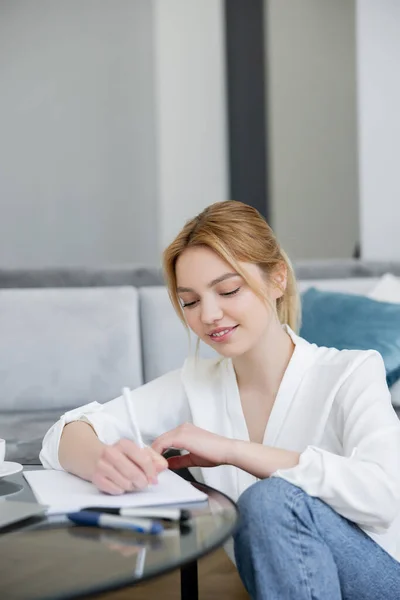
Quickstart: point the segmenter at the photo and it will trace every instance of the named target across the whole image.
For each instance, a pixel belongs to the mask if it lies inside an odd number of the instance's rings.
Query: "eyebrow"
[[[227,273],[225,274],[220,276],[209,283],[208,286],[210,288],[219,283],[227,279],[240,276],[238,273]],[[186,292],[194,292],[194,290],[190,288],[182,287],[178,287],[176,291],[181,293]]]

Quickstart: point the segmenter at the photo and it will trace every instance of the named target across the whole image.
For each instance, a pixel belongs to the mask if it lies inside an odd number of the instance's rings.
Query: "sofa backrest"
[[[37,268],[10,268],[0,267],[0,288],[87,287],[133,286],[135,287],[160,286],[164,284],[161,267],[129,264],[103,267],[99,266],[53,268],[49,267]],[[400,262],[369,261],[358,259],[335,259],[313,260],[295,260],[293,264],[298,280],[304,280],[353,279],[378,277],[389,272],[400,277]]]
[[[140,344],[138,293],[134,287],[109,288],[31,289],[0,290],[0,411],[19,411],[47,409],[67,409],[95,400],[103,402],[119,395],[124,385],[134,388],[142,383],[142,356]]]
[[[19,268],[0,268],[0,288],[67,288],[130,286],[137,287],[163,284],[161,269],[156,267],[147,267],[135,265],[125,265],[127,266],[52,268],[48,267],[27,269]]]

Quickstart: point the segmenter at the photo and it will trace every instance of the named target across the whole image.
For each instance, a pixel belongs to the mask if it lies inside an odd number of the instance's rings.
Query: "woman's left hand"
[[[190,423],[186,423],[176,428],[165,433],[160,436],[153,442],[152,448],[161,455],[167,449],[172,448],[189,451],[189,454],[169,458],[168,461],[170,469],[177,469],[196,466],[203,467],[211,467],[223,464],[228,464],[230,452],[234,440],[210,432],[200,428]]]

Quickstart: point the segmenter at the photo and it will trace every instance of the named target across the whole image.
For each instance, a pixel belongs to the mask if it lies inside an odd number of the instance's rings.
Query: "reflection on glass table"
[[[181,591],[183,600],[194,600],[198,597],[197,584],[197,559],[223,544],[232,534],[237,524],[238,516],[235,504],[224,495],[197,482],[195,486],[207,493],[208,501],[180,507],[190,509],[191,517],[187,527],[174,522],[167,525],[163,534],[159,536],[145,535],[130,531],[116,530],[79,526],[70,523],[65,516],[34,519],[20,527],[0,531],[0,598],[12,598],[16,600],[34,600],[78,598],[87,594],[99,593],[122,588],[158,576],[177,568],[181,569]],[[17,474],[8,481],[23,488],[12,496],[13,500],[34,501],[31,490],[21,474]]]

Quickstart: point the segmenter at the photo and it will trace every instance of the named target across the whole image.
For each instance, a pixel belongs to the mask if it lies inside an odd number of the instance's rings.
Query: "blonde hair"
[[[170,299],[181,321],[186,326],[183,310],[177,293],[176,262],[185,249],[191,247],[209,247],[241,275],[250,288],[262,299],[268,300],[259,286],[238,263],[246,262],[258,265],[272,283],[279,286],[273,277],[278,268],[285,266],[287,273],[287,284],[282,296],[277,301],[276,305],[278,318],[282,324],[287,323],[296,333],[300,325],[300,302],[293,268],[287,255],[280,247],[270,226],[255,208],[238,201],[225,201],[212,204],[194,218],[186,222],[185,226],[163,253],[163,270]]]

